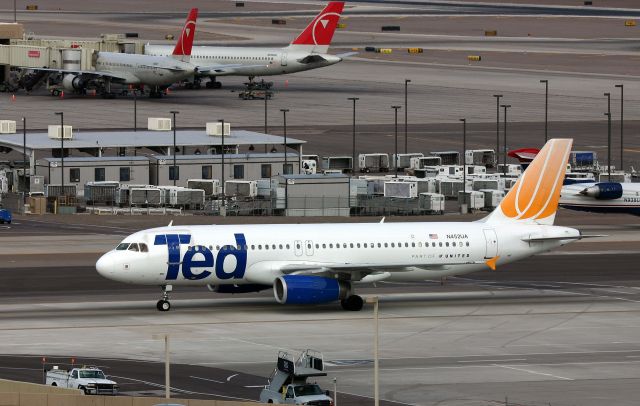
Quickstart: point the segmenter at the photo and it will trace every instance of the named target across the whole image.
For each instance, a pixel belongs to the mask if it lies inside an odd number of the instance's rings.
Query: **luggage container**
[[[442,158],[434,156],[428,156],[426,157],[415,157],[411,158],[411,163],[410,167],[414,169],[422,169],[429,166],[442,166]]]
[[[257,185],[256,181],[229,180],[225,182],[225,196],[232,196],[250,198],[254,198],[258,195]]]
[[[418,188],[416,182],[396,181],[389,182],[384,182],[384,197],[407,198],[414,198],[418,196]]]
[[[168,205],[178,208],[191,209],[196,209],[204,207],[205,197],[205,192],[201,189],[193,189],[178,187],[165,188],[164,197],[166,202],[168,196]]]
[[[64,193],[62,193],[62,185],[58,184],[46,184],[45,187],[45,197],[49,197],[71,196],[76,197],[77,195],[77,185],[64,185]]]
[[[498,173],[513,176],[520,176],[522,173],[522,168],[520,165],[516,164],[499,164],[497,170]]]
[[[476,165],[483,166],[486,168],[493,168],[496,166],[496,162],[497,156],[495,150],[491,149],[480,149],[476,150],[465,150],[465,161],[466,165]]]
[[[116,192],[116,197],[115,202],[118,206],[122,207],[130,205],[130,188],[142,188],[149,187],[149,185],[145,185],[137,184],[139,185],[129,184],[121,184]]]
[[[505,196],[505,192],[501,190],[483,189],[478,191],[484,193],[484,208],[491,210],[497,207],[504,198]]]
[[[438,176],[457,177],[455,178],[459,177],[462,178],[463,174],[463,166],[455,165],[443,165],[438,167],[437,166],[438,172]]]
[[[160,118],[148,117],[148,130],[159,131],[169,131],[172,129],[172,125],[171,118]]]
[[[463,184],[462,180],[452,180],[446,179],[448,180],[441,180],[439,183],[439,193],[444,194],[445,198],[452,199],[457,198],[459,192],[463,191]]]
[[[162,206],[164,202],[162,193],[160,189],[156,187],[146,187],[142,188],[129,188],[129,194],[130,202],[131,206],[150,207],[158,207]]]
[[[399,169],[405,169],[411,167],[411,158],[419,158],[425,155],[422,153],[406,153],[404,154],[398,154],[397,156],[393,153],[393,159],[394,167],[397,167]]]
[[[505,190],[505,179],[489,179],[482,178],[478,179],[472,179],[472,190],[476,191],[480,191],[484,189],[501,190]]]
[[[419,207],[428,213],[433,214],[443,214],[445,209],[445,199],[444,195],[437,193],[419,193]]]
[[[389,155],[385,153],[370,153],[366,154],[359,154],[359,171],[364,173],[375,172],[388,172],[390,167],[389,160]]]
[[[422,179],[417,179],[413,180],[416,182],[418,188],[418,192],[419,194],[424,193],[436,193],[438,190],[438,183],[435,178],[426,178]]]
[[[435,152],[430,152],[430,155],[440,157],[442,161],[442,165],[459,165],[460,161],[460,153],[457,151],[439,151]]]
[[[187,187],[193,189],[202,189],[205,193],[205,197],[214,197],[220,195],[220,180],[216,179],[187,179]]]
[[[466,171],[467,175],[482,175],[486,174],[486,167],[484,166],[478,166],[466,165]]]
[[[434,178],[438,176],[439,174],[439,170],[434,167],[426,167],[422,169],[414,169],[413,171],[416,178]]]
[[[274,178],[270,179],[260,179],[256,180],[257,190],[257,198],[269,199],[271,195],[272,190],[276,189],[278,186],[278,180]]]
[[[110,205],[114,204],[116,201],[116,194],[120,185],[119,182],[109,181],[103,181],[99,182],[91,181],[84,184],[84,197],[87,205],[101,204]]]
[[[323,164],[322,166],[324,170],[339,170],[343,173],[348,173],[352,171],[353,165],[353,158],[350,156],[331,156],[329,157],[324,157],[322,160]]]
[[[367,182],[367,195],[384,195],[384,183],[390,180],[384,177],[370,177],[366,176],[359,179],[365,179]]]
[[[485,200],[485,196],[483,192],[477,191],[460,191],[458,195],[458,202],[461,204],[466,204],[468,210],[480,210],[484,208]]]

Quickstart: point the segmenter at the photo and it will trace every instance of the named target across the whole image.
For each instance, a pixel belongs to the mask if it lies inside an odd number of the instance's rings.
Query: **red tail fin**
[[[191,53],[195,33],[198,10],[197,8],[190,9],[190,11],[180,36],[177,42],[172,55],[175,57],[179,57],[179,59],[186,59],[188,60]]]
[[[324,53],[327,52],[335,31],[344,6],[344,2],[329,2],[327,6],[321,11],[305,29],[291,44],[297,46],[312,47],[311,51]]]

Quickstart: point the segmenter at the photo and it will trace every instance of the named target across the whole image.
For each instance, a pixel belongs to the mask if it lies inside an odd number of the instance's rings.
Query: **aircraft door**
[[[301,240],[298,240],[294,241],[294,251],[296,256],[302,256],[303,252],[303,244]]]
[[[486,244],[485,258],[493,258],[497,256],[498,246],[498,241],[496,233],[494,229],[484,229],[483,231],[484,233]]]
[[[305,243],[305,252],[307,256],[312,256],[314,252],[313,247],[313,242],[310,240],[306,240]]]
[[[287,60],[288,56],[287,52],[282,52],[281,57],[281,66],[287,66]]]

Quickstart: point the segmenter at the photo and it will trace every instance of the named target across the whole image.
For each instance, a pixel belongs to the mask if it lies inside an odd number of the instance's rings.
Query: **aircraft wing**
[[[360,263],[311,263],[289,264],[280,267],[280,271],[286,274],[308,274],[331,273],[372,272],[386,271],[387,272],[404,272],[412,270],[412,268],[423,268],[444,269],[450,265],[469,265],[483,263],[475,261],[457,261],[444,264],[425,261],[423,262],[416,262],[404,264],[398,264],[391,266],[386,266],[382,268],[378,265],[374,264]]]
[[[93,76],[99,78],[106,78],[104,77],[125,81],[131,79],[124,74],[120,74],[112,72],[105,71],[85,70],[73,70],[53,68],[38,68],[24,67],[24,69],[28,69],[36,71],[41,71],[48,72],[83,75]]]
[[[220,65],[202,66],[196,66],[196,72],[200,74],[226,73],[232,71],[236,68],[246,68],[263,67],[267,65],[254,65],[232,64],[218,64]]]

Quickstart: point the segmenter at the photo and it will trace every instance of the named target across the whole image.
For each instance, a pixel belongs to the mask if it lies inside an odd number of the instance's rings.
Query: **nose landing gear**
[[[171,305],[169,301],[169,294],[172,290],[172,285],[166,285],[162,286],[162,288],[163,293],[162,294],[162,299],[157,302],[157,310],[162,311],[169,311],[171,307]]]

